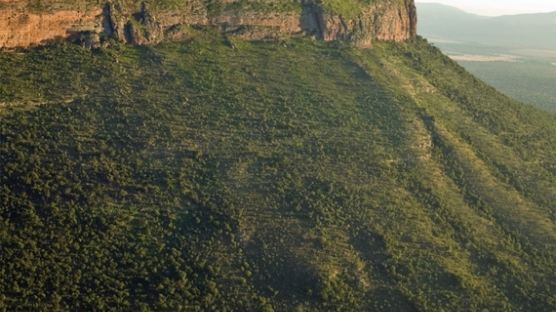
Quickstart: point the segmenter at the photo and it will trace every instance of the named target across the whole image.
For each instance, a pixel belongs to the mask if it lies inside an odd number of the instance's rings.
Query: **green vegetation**
[[[191,43],[146,47],[116,46],[111,49],[91,51],[67,44],[1,55],[0,105],[0,311],[87,311],[91,310],[180,311],[552,311],[556,310],[556,118],[511,100],[477,80],[420,38],[404,44],[376,43],[372,50],[360,50],[346,45],[301,39],[270,43],[251,43],[199,33]]]
[[[556,89],[553,82],[556,81],[556,66],[545,60],[530,58],[511,63],[503,62],[460,62],[464,67],[472,73],[506,94],[526,103],[530,103],[538,107],[554,113],[556,113]]]
[[[363,7],[372,3],[372,0],[322,0],[321,2],[323,7],[325,11],[343,16],[347,18],[351,18],[356,16],[360,14]]]
[[[222,6],[224,10],[240,10],[260,12],[264,13],[289,12],[299,12],[303,9],[298,0],[269,1],[237,0],[239,1],[232,2]]]
[[[116,0],[110,2],[117,3],[124,7],[138,9],[143,2],[151,9],[155,10],[182,9],[187,9],[205,7],[210,14],[216,14],[226,10],[238,10],[262,12],[299,12],[302,8],[302,1],[298,0],[237,0],[233,1],[213,0],[192,0],[188,1],[172,0]],[[59,9],[83,9],[102,5],[109,1],[103,0],[87,0],[78,2],[65,0],[28,0],[25,5],[26,9],[37,11],[47,11]],[[334,14],[342,15],[347,18],[353,18],[359,15],[364,7],[377,0],[320,0],[315,2],[322,6],[325,11]],[[403,0],[379,0],[389,4],[394,3],[398,3]]]
[[[494,47],[486,45],[467,43],[434,42],[434,44],[451,56],[468,55],[485,58],[480,61],[458,61],[463,67],[474,75],[506,94],[525,103],[531,104],[550,112],[556,113],[556,89],[553,84],[556,78],[556,51],[527,49],[514,49],[506,47]],[[490,57],[505,56],[512,59],[504,61],[488,60]]]

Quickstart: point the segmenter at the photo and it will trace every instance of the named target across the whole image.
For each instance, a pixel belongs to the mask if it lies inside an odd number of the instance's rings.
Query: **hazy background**
[[[418,3],[439,3],[449,5],[463,10],[472,13],[481,15],[494,16],[509,14],[536,13],[556,11],[556,1],[552,0],[447,0],[429,1],[417,0]]]
[[[418,32],[478,77],[505,93],[523,102],[535,105],[551,112],[556,112],[556,0],[530,0],[526,1],[504,0],[477,1],[473,0],[439,0],[445,4],[435,3],[425,3],[421,1],[417,2],[419,17]],[[542,13],[503,15],[508,13],[529,12],[535,10]],[[475,14],[469,12],[479,12],[484,15]]]

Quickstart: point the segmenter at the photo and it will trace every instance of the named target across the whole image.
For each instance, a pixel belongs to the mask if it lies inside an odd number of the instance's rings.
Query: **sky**
[[[511,14],[532,13],[556,11],[556,0],[415,0],[419,3],[431,2],[440,3],[456,7],[468,12],[483,15],[494,16]]]

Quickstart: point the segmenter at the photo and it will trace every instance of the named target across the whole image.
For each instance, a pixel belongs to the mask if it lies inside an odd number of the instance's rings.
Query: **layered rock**
[[[93,47],[98,45],[101,41],[113,38],[119,41],[137,45],[154,44],[164,41],[184,40],[187,36],[186,27],[214,27],[226,34],[253,40],[270,39],[301,34],[312,35],[325,41],[339,40],[353,42],[356,46],[369,47],[374,40],[403,41],[415,35],[416,25],[416,12],[413,0],[394,1],[388,0],[377,0],[367,5],[363,5],[357,15],[348,17],[325,9],[319,0],[300,0],[298,4],[285,10],[268,11],[280,3],[280,0],[256,1],[248,2],[236,0],[221,0],[217,1],[189,0],[176,7],[161,8],[145,1],[131,4],[122,0],[111,0],[104,2],[89,0],[79,6],[69,4],[42,8],[30,7],[30,0],[0,0],[0,47],[6,48],[25,47],[42,44],[61,38],[76,40]],[[260,9],[260,5],[267,5],[266,9]]]
[[[103,11],[97,8],[88,11],[66,10],[60,10],[52,12],[32,12],[20,11],[9,9],[0,10],[0,47],[12,48],[15,47],[24,47],[41,44],[60,38],[68,38],[86,31],[101,32],[102,28],[99,22],[99,17]]]
[[[349,41],[361,47],[370,47],[373,40],[394,41],[404,41],[416,35],[417,18],[415,5],[413,0],[404,0],[403,3],[396,3],[380,1],[375,1],[370,5],[362,8],[360,14],[353,18],[347,18],[341,15],[326,12],[317,3],[310,6],[315,20],[316,30],[320,37],[326,41],[338,40]]]

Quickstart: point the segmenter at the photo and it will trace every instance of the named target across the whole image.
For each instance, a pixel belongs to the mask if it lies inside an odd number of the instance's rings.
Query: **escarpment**
[[[310,35],[326,41],[338,40],[351,42],[359,47],[370,47],[374,40],[403,41],[415,36],[416,28],[416,12],[413,0],[376,0],[369,4],[360,0],[345,0],[354,9],[345,12],[327,5],[327,1],[304,0],[294,1],[273,0],[263,1],[222,0],[191,0],[178,3],[167,0],[157,1],[116,0],[102,1],[89,0],[73,4],[58,0],[47,0],[38,5],[33,0],[0,0],[0,48],[25,47],[44,44],[54,40],[65,39],[80,42],[93,48],[110,39],[135,45],[154,44],[164,41],[181,41],[187,39],[191,28],[214,28],[225,34],[251,40],[275,39],[297,35]]]
[[[315,4],[311,5],[312,15],[316,22],[317,27],[313,30],[324,40],[327,41],[340,40],[352,42],[356,45],[362,47],[367,47],[371,46],[373,40],[392,41],[404,41],[416,35],[417,18],[415,5],[413,0],[404,0],[403,2],[381,1],[374,1],[372,4],[362,7],[360,12],[357,16],[349,18],[334,12],[328,12],[319,5]]]

